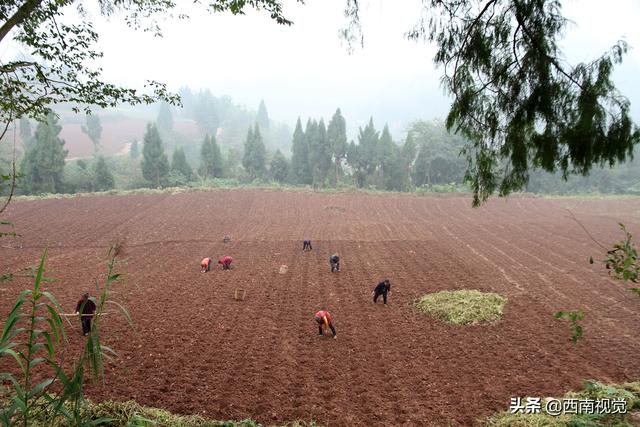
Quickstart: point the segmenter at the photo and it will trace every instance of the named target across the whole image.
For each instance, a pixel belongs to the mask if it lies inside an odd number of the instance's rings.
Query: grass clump
[[[492,322],[499,320],[502,316],[504,306],[508,299],[494,293],[485,293],[475,290],[459,290],[457,291],[443,291],[425,295],[416,304],[417,308],[424,313],[448,323],[459,325],[471,325],[479,323]]]
[[[583,390],[576,392],[569,392],[565,395],[565,399],[591,399],[595,400],[606,399],[625,399],[626,403],[627,414],[562,414],[558,416],[551,415],[545,411],[545,403],[542,404],[540,413],[532,414],[518,413],[514,414],[509,411],[502,412],[480,421],[479,424],[485,427],[564,427],[568,426],[577,427],[602,427],[606,426],[627,427],[635,426],[640,416],[640,382],[627,383],[619,385],[604,384],[596,381],[586,381]]]
[[[237,421],[221,421],[208,419],[197,415],[177,415],[163,409],[153,408],[143,406],[134,401],[118,402],[109,401],[100,403],[94,403],[89,400],[85,400],[80,410],[82,419],[89,425],[97,420],[107,420],[102,425],[117,427],[145,427],[149,426],[160,427],[264,427],[257,422],[249,419]],[[68,427],[68,421],[62,417],[57,416],[44,399],[40,399],[29,425],[33,427]],[[321,427],[313,421],[308,422],[302,421],[293,421],[277,427]],[[66,410],[71,410],[70,404],[65,404]]]

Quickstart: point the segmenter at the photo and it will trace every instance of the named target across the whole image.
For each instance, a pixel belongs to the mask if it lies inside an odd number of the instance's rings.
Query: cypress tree
[[[57,117],[51,112],[47,115],[46,122],[37,124],[33,146],[27,150],[21,166],[26,191],[32,193],[56,193],[62,191],[63,177],[65,162],[65,158],[68,152],[64,148],[65,142],[61,139],[58,136],[62,128],[58,123]]]
[[[183,148],[179,146],[174,149],[172,157],[171,168],[171,172],[179,173],[189,182],[192,178],[193,172],[191,167],[187,161]]]
[[[103,191],[108,190],[114,188],[115,184],[115,180],[113,175],[108,166],[103,156],[98,156],[98,157],[94,166],[93,181],[93,187],[94,191]]]
[[[147,130],[144,136],[143,157],[141,166],[143,177],[157,187],[160,187],[166,180],[169,170],[169,164],[167,156],[164,151],[164,148],[156,125],[150,122],[147,126]]]
[[[335,166],[334,186],[337,186],[341,170],[341,165],[342,161],[346,156],[347,147],[346,122],[344,118],[341,114],[340,108],[338,108],[329,123],[327,131],[327,137],[329,141],[329,145],[331,146],[332,156]]]
[[[292,140],[292,156],[290,170],[290,182],[297,184],[310,184],[312,177],[310,170],[308,148],[305,134],[302,128],[300,117],[298,117]]]

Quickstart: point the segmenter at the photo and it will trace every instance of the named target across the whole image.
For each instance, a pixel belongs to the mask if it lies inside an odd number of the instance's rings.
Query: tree
[[[94,191],[103,191],[111,189],[115,187],[115,181],[114,177],[107,164],[103,156],[98,156],[98,157],[94,166],[93,181],[93,187]]]
[[[433,61],[444,69],[443,86],[454,99],[446,120],[447,129],[468,137],[464,153],[468,163],[466,178],[473,188],[475,207],[497,190],[502,196],[523,188],[529,179],[529,171],[538,168],[551,172],[560,171],[565,181],[570,174],[588,174],[594,165],[611,166],[627,159],[640,139],[640,131],[629,115],[629,101],[620,94],[611,80],[612,71],[622,60],[628,49],[626,42],[620,40],[608,51],[590,61],[568,65],[558,44],[569,21],[562,15],[562,1],[520,0],[488,0],[484,2],[462,2],[458,0],[432,0],[424,3],[425,15],[407,35],[410,39],[434,41],[438,47]],[[363,41],[359,19],[359,1],[347,0],[346,14],[352,18],[341,36],[349,42]]]
[[[156,122],[157,122],[158,130],[163,137],[168,137],[173,132],[174,121],[172,113],[169,104],[163,101],[160,105],[158,116]]]
[[[135,140],[131,143],[130,150],[130,157],[135,160],[136,159],[138,158],[140,154],[139,149],[139,144],[137,140]]]
[[[312,181],[312,177],[309,160],[309,150],[305,134],[302,128],[300,117],[298,118],[292,139],[292,157],[290,171],[290,182],[297,184],[310,184]]]
[[[332,117],[331,121],[329,123],[327,131],[327,138],[331,147],[333,160],[335,164],[335,177],[334,186],[337,186],[341,170],[341,162],[346,156],[347,147],[346,122],[344,118],[341,114],[340,108],[338,108]]]
[[[219,145],[217,143],[215,135],[212,135],[210,140],[213,158],[212,159],[212,173],[213,177],[218,178],[223,177],[224,173],[224,162]]]
[[[24,186],[27,192],[32,193],[56,193],[62,191],[63,176],[65,163],[65,158],[68,152],[64,148],[65,142],[61,139],[58,136],[62,128],[58,123],[58,119],[54,114],[50,112],[45,122],[40,122],[36,128],[34,144],[26,153],[21,166],[22,173],[24,176]]]
[[[192,179],[193,172],[191,167],[187,161],[183,148],[180,146],[175,148],[172,157],[171,168],[171,172],[181,174],[184,178],[186,183]]]
[[[289,175],[289,163],[286,158],[281,152],[280,150],[277,150],[270,164],[270,172],[273,179],[280,183],[284,183],[287,179]]]
[[[84,133],[88,135],[94,146],[94,152],[97,152],[101,137],[102,128],[100,120],[98,114],[86,114],[86,125],[82,125],[81,128]]]
[[[249,176],[251,180],[264,177],[265,168],[265,161],[266,151],[260,132],[259,126],[256,122],[254,129],[249,128],[244,147],[244,153],[242,161],[242,165]]]
[[[324,182],[332,165],[331,154],[331,148],[327,136],[324,121],[321,119],[319,123],[314,120],[308,122],[305,132],[305,136],[308,144],[309,152],[309,163],[311,167],[312,178],[314,187],[320,187],[324,185]]]
[[[256,118],[256,120],[261,129],[266,130],[270,129],[269,128],[269,118],[264,100],[261,100],[258,110]]]
[[[144,136],[143,155],[141,167],[143,176],[146,180],[158,187],[165,183],[169,169],[169,163],[156,125],[150,122],[147,126],[147,130]]]
[[[206,179],[213,176],[212,166],[213,162],[213,151],[209,135],[207,134],[204,139],[200,151],[200,166],[198,171],[202,178]]]
[[[13,60],[3,61],[0,65],[0,142],[14,120],[24,116],[45,122],[49,110],[57,104],[70,102],[75,113],[83,110],[89,114],[93,105],[103,108],[112,107],[122,103],[135,104],[150,104],[162,100],[174,105],[179,103],[179,97],[168,92],[165,84],[154,81],[146,81],[145,92],[108,83],[102,79],[102,69],[97,63],[102,53],[96,46],[99,36],[91,22],[91,17],[80,0],[47,1],[37,0],[10,0],[0,4],[0,46],[4,52],[6,44],[16,42],[24,47],[29,53]],[[158,19],[168,16],[178,7],[177,2],[161,0],[129,1],[110,0],[100,0],[99,11],[103,16],[121,18],[127,25],[161,34]],[[288,25],[293,24],[284,16],[280,0],[215,0],[199,5],[208,12],[242,14],[248,9],[264,10],[277,24]],[[14,159],[12,176],[6,179],[5,175],[0,175],[0,193],[9,181],[12,195],[16,176]],[[68,14],[69,6],[76,6],[77,14]],[[10,196],[0,211],[4,211],[11,198]]]
[[[222,177],[224,172],[224,164],[220,150],[218,145],[217,145],[215,137],[206,135],[201,147],[200,154],[200,165],[199,172],[203,179],[211,178]]]
[[[401,152],[403,180],[402,191],[408,191],[412,189],[413,185],[411,177],[411,172],[416,159],[417,149],[413,136],[412,132],[408,132],[404,145],[402,147]]]
[[[23,145],[26,151],[31,145],[32,141],[32,132],[30,120],[26,117],[21,117],[19,122],[20,136]]]

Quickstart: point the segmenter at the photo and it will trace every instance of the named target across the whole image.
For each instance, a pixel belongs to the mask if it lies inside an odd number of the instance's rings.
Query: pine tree
[[[147,126],[147,130],[144,136],[143,154],[142,165],[141,163],[143,177],[157,187],[159,187],[165,183],[169,170],[169,164],[167,156],[164,151],[164,148],[156,125],[150,122]]]
[[[81,130],[88,135],[94,146],[94,152],[98,152],[101,136],[102,128],[100,120],[98,114],[86,114],[86,124],[81,126]]]
[[[358,138],[358,148],[360,165],[367,177],[367,179],[371,179],[374,175],[377,169],[379,162],[378,149],[379,133],[375,129],[372,117],[364,129],[360,128]]]
[[[171,168],[171,172],[175,174],[180,173],[186,182],[189,182],[192,178],[193,172],[191,167],[187,161],[183,148],[179,146],[174,149],[172,157]]]
[[[320,187],[324,185],[325,180],[332,165],[331,154],[331,148],[328,139],[324,122],[321,118],[320,123],[313,121],[305,133],[308,137],[309,145],[309,159],[312,166],[313,183],[314,187]]]
[[[160,105],[159,111],[157,119],[157,124],[158,130],[160,134],[164,139],[171,135],[174,126],[174,122],[173,115],[171,111],[170,107],[166,102],[162,102]]]
[[[266,132],[269,128],[269,118],[264,100],[261,100],[258,110],[256,120],[261,129],[265,130]]]
[[[20,133],[20,137],[25,151],[31,147],[32,143],[32,138],[33,138],[32,134],[31,123],[28,117],[21,117],[19,121]]]
[[[256,122],[254,131],[250,128],[247,135],[244,146],[244,153],[242,163],[245,170],[251,179],[261,178],[264,176],[266,151],[259,128],[259,126]]]
[[[210,136],[206,134],[201,146],[200,153],[200,165],[198,171],[199,175],[205,180],[213,176],[213,172],[212,168],[213,162],[213,148],[212,148]]]
[[[270,167],[270,171],[272,178],[281,183],[285,182],[289,175],[289,163],[286,158],[281,152],[280,150],[277,150],[271,162]]]
[[[131,143],[130,150],[130,157],[135,160],[136,159],[139,157],[140,153],[139,148],[139,144],[137,140],[135,140]]]
[[[413,186],[411,175],[412,169],[416,159],[417,149],[416,143],[415,143],[412,132],[408,132],[406,139],[401,151],[402,164],[403,178],[403,183],[402,190],[407,191],[411,190]]]
[[[332,157],[335,164],[335,169],[334,186],[337,186],[341,170],[341,165],[342,161],[346,156],[347,147],[346,122],[344,118],[341,114],[340,108],[338,108],[329,123],[327,131],[327,136],[332,152]]]
[[[212,164],[211,162],[212,170],[212,176],[216,178],[221,178],[224,174],[224,161],[218,144],[217,143],[215,136],[211,136],[210,140],[212,156]]]
[[[114,188],[115,184],[115,180],[113,175],[108,166],[103,156],[98,156],[98,157],[94,166],[93,177],[93,187],[94,191],[103,191],[108,190]]]
[[[385,124],[382,133],[378,142],[378,148],[377,153],[379,176],[380,174],[379,185],[383,188],[387,188],[385,174],[390,173],[398,160],[397,151],[397,147],[393,141],[387,124]]]
[[[290,169],[290,182],[297,184],[310,184],[312,181],[312,175],[310,169],[308,147],[305,134],[302,128],[300,117],[298,117],[292,140],[292,157]]]
[[[25,191],[32,193],[54,193],[62,191],[63,177],[65,162],[65,158],[68,152],[64,148],[65,142],[58,137],[62,128],[58,123],[57,117],[51,112],[47,116],[46,122],[38,124],[35,134],[34,143],[32,147],[28,149],[22,162],[21,171],[24,176]]]

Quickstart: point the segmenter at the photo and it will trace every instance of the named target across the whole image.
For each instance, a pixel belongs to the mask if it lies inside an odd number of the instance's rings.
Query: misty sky
[[[432,65],[434,46],[406,40],[403,35],[415,23],[421,8],[421,0],[362,0],[365,46],[349,55],[337,35],[346,20],[343,16],[344,0],[307,0],[305,7],[285,0],[285,15],[296,23],[292,27],[279,26],[265,14],[251,13],[247,16],[234,16],[223,14],[194,16],[184,21],[167,21],[162,25],[164,38],[156,38],[152,34],[130,29],[116,18],[108,22],[98,18],[96,25],[105,55],[102,62],[105,78],[127,86],[141,87],[145,79],[165,81],[173,91],[186,84],[194,89],[210,88],[215,95],[225,94],[253,109],[264,98],[271,118],[292,124],[298,115],[329,118],[339,105],[351,127],[362,124],[372,115],[379,129],[388,121],[395,136],[400,137],[406,124],[415,119],[445,117],[449,105],[439,84],[441,72]],[[634,80],[640,75],[640,35],[637,30],[640,19],[640,3],[636,0],[616,0],[606,3],[596,0],[564,0],[565,14],[577,24],[569,29],[565,43],[568,60],[590,60],[624,37],[633,48],[615,76],[620,89],[631,100],[633,116],[640,122],[640,90]]]

